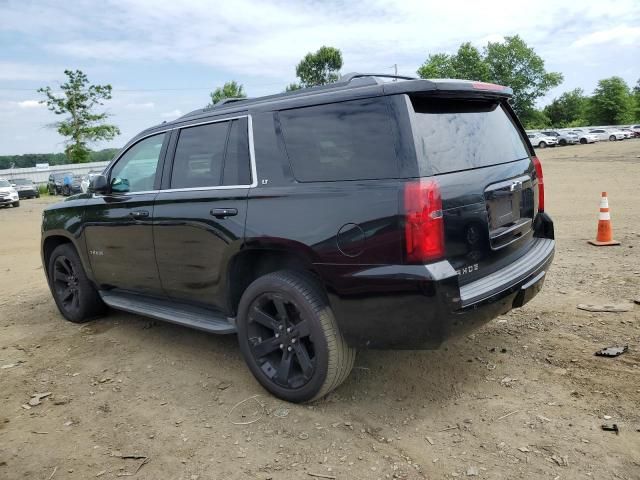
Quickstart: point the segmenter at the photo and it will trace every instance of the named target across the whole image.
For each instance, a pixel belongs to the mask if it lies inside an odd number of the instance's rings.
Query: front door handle
[[[136,219],[142,218],[146,218],[149,216],[149,212],[144,210],[140,210],[138,211],[132,211],[128,214],[133,218],[137,218]]]
[[[210,211],[211,215],[217,218],[223,218],[237,215],[239,211],[235,208],[215,208]]]

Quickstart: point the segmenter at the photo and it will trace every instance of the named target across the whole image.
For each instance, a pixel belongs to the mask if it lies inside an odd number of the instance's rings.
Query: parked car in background
[[[619,130],[624,133],[626,138],[635,138],[635,137],[640,135],[640,134],[638,134],[631,129],[626,127],[624,128],[620,128]]]
[[[71,172],[61,172],[59,173],[54,173],[50,174],[47,185],[47,190],[50,195],[58,195],[62,193],[62,189],[64,182],[65,177],[72,175]]]
[[[69,196],[78,193],[82,193],[81,183],[83,179],[83,175],[70,175],[65,178],[61,192],[63,196]]]
[[[593,129],[588,132],[598,136],[598,140],[603,141],[610,140],[608,141],[625,140],[625,134],[618,130],[600,128],[598,129]]]
[[[557,145],[558,141],[555,137],[548,136],[541,133],[528,133],[527,135],[531,143],[535,147],[540,148],[553,147]]]
[[[569,132],[564,132],[552,130],[547,130],[540,132],[540,133],[549,137],[554,137],[559,145],[564,146],[571,144],[575,144],[579,143],[579,138],[576,134]]]
[[[20,199],[25,198],[37,198],[40,196],[38,188],[36,184],[32,180],[24,178],[17,178],[11,180],[11,182],[18,194]]]
[[[585,130],[581,129],[574,129],[567,132],[572,133],[578,136],[579,142],[581,144],[586,144],[598,142],[600,140],[596,134],[592,134]]]
[[[640,136],[640,125],[631,125],[629,128],[636,133],[636,136]]]
[[[91,180],[97,175],[101,174],[103,172],[101,171],[93,170],[84,175],[81,182],[81,189],[83,193],[86,193],[90,184]]]
[[[11,205],[15,207],[19,207],[20,203],[18,193],[9,181],[4,179],[0,179],[0,205],[6,206]]]

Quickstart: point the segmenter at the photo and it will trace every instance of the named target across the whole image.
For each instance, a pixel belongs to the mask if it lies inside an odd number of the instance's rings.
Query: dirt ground
[[[548,211],[556,222],[557,254],[542,293],[523,308],[495,320],[473,334],[450,342],[438,351],[363,351],[358,354],[354,371],[342,387],[324,399],[307,406],[289,405],[268,395],[251,376],[239,354],[234,336],[219,337],[118,312],[83,326],[66,323],[55,309],[40,266],[39,247],[41,209],[52,199],[23,200],[21,208],[0,209],[0,479],[112,479],[130,475],[134,479],[433,479],[447,478],[536,479],[640,479],[640,304],[625,313],[591,313],[576,309],[578,302],[627,301],[640,297],[640,139],[539,151],[544,168]],[[608,190],[615,235],[623,246],[598,249],[585,243],[595,235],[600,192]],[[629,352],[616,358],[594,357],[595,350],[614,345],[629,345]],[[52,393],[30,409],[23,407],[35,393]],[[600,430],[603,423],[618,424],[620,433]]]

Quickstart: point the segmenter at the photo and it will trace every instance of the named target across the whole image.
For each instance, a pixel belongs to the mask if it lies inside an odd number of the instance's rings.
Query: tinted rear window
[[[299,182],[394,178],[398,176],[398,166],[389,113],[384,98],[372,98],[281,111],[279,115],[287,152],[296,178]]]
[[[414,111],[414,127],[419,160],[425,163],[426,171],[433,175],[499,164],[529,157],[527,147],[508,114],[499,103],[474,100],[440,99],[421,97],[413,97],[411,101]]]

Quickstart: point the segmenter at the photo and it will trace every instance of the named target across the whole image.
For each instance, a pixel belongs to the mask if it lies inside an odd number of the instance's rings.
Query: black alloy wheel
[[[261,385],[275,396],[287,401],[299,403],[318,399],[335,389],[348,377],[355,360],[355,349],[348,346],[340,331],[323,288],[317,279],[307,272],[284,270],[267,274],[256,279],[244,291],[238,307],[237,323],[238,339],[242,355],[252,373]]]
[[[65,256],[61,255],[56,257],[53,266],[53,286],[55,290],[55,294],[64,310],[72,314],[77,314],[80,307],[80,300],[79,281],[72,262]]]
[[[86,275],[79,257],[73,245],[69,243],[65,243],[55,248],[49,257],[47,270],[50,287],[56,304],[62,315],[68,320],[75,323],[83,323],[104,313],[106,307],[96,289]]]
[[[295,389],[304,386],[313,376],[316,370],[316,359],[314,342],[311,337],[310,320],[304,318],[295,303],[280,294],[268,292],[257,297],[252,303],[249,309],[247,331],[249,336],[250,350],[255,362],[260,365],[264,373],[278,386],[289,389]]]

